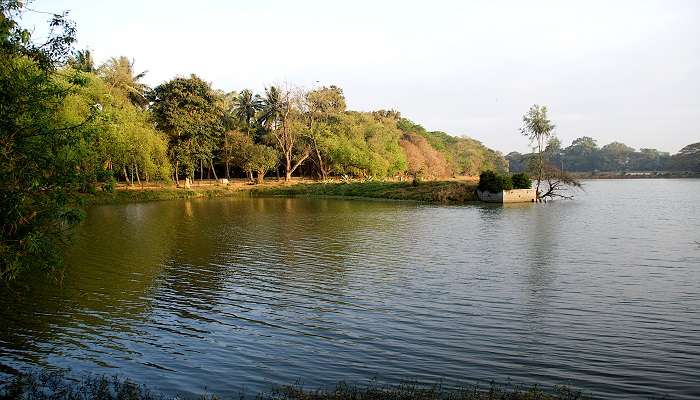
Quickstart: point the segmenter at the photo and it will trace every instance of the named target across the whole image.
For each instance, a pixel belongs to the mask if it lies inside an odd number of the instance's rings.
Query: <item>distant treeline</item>
[[[553,140],[546,150],[547,161],[552,165],[565,171],[576,172],[594,172],[599,171],[612,172],[635,171],[683,171],[700,172],[700,142],[686,146],[674,155],[654,149],[644,148],[638,150],[619,142],[615,142],[599,147],[595,139],[586,136],[575,139],[569,147],[563,148],[558,140]],[[518,172],[527,171],[535,155],[531,153],[523,154],[516,152],[511,152],[505,156],[509,163],[510,172]]]

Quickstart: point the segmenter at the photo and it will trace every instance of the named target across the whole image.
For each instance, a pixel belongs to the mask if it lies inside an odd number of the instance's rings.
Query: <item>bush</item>
[[[488,170],[481,173],[479,183],[477,189],[480,191],[485,191],[493,193],[497,193],[504,190],[509,190],[513,189],[513,182],[509,176],[503,176],[496,173],[490,170]]]
[[[526,173],[519,173],[512,175],[511,180],[512,178],[513,187],[516,189],[530,189],[532,184],[531,179]]]
[[[116,179],[112,176],[111,176],[105,180],[102,186],[102,190],[105,192],[110,193],[114,193],[116,184],[117,183]]]

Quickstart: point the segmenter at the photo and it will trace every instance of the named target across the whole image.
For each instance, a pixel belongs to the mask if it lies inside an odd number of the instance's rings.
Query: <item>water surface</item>
[[[700,244],[700,180],[591,181],[575,201],[561,201],[545,205],[493,206],[482,205],[442,206],[395,202],[317,199],[251,198],[175,201],[92,207],[69,252],[63,286],[39,279],[0,293],[0,365],[6,371],[40,367],[70,368],[73,373],[121,374],[169,393],[200,393],[204,388],[225,395],[268,389],[271,384],[288,384],[300,380],[309,388],[345,381],[364,382],[375,377],[386,383],[407,380],[468,384],[493,380],[551,385],[568,383],[596,395],[633,398],[666,395],[672,398],[700,398]]]

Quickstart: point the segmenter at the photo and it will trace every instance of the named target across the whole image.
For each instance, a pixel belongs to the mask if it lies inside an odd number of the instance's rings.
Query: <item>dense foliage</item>
[[[511,176],[512,183],[514,189],[530,189],[532,185],[532,181],[529,175],[525,173],[516,173]]]
[[[488,170],[481,173],[477,190],[484,192],[498,193],[504,190],[510,190],[514,188],[512,178],[508,175],[502,175],[490,170]]]
[[[73,87],[83,83],[68,71],[55,71],[58,64],[65,60],[74,38],[74,27],[60,14],[51,19],[52,33],[45,44],[33,44],[30,40],[30,33],[18,26],[14,20],[21,9],[22,3],[18,1],[1,0],[0,8],[0,149],[0,279],[8,279],[27,268],[53,266],[59,261],[53,249],[56,243],[63,240],[65,229],[82,219],[75,194],[85,182],[86,173],[81,162],[87,150],[76,144],[90,139],[92,132],[82,126],[90,119],[80,122],[73,121],[64,114],[65,102],[74,91]]]

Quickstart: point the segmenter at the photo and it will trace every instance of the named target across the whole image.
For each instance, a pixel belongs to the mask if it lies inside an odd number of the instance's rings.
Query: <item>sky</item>
[[[537,1],[363,1],[268,1],[155,1],[35,0],[29,8],[44,11],[68,10],[78,29],[78,48],[90,49],[98,62],[120,54],[134,59],[137,71],[148,70],[145,82],[153,86],[179,75],[197,74],[218,89],[228,91],[249,88],[260,93],[268,85],[285,82],[308,88],[334,84],[343,88],[349,109],[366,111],[392,108],[429,129],[470,136],[501,152],[529,151],[528,140],[519,133],[522,116],[532,104],[547,105],[558,136],[565,146],[579,136],[592,136],[602,145],[618,140],[636,148],[655,148],[673,153],[689,143],[700,141],[700,1]],[[28,12],[22,24],[35,28],[39,37],[48,15]]]

